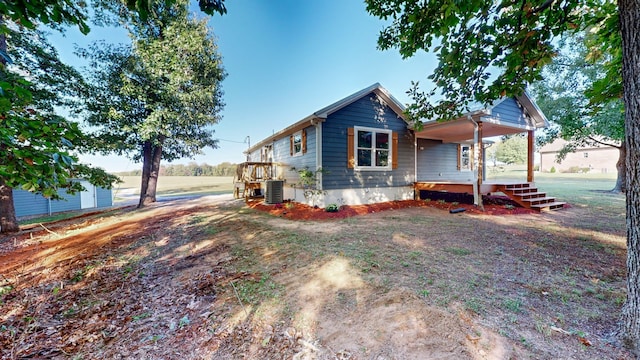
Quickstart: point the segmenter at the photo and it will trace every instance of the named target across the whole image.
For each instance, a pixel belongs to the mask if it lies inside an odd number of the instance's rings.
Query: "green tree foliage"
[[[178,0],[169,5],[165,3],[158,4],[145,20],[136,13],[117,12],[124,15],[120,18],[129,31],[134,44],[127,46],[113,46],[99,43],[80,53],[91,61],[90,77],[92,85],[86,97],[87,122],[99,129],[93,134],[101,151],[128,155],[135,161],[143,161],[140,207],[154,201],[161,159],[169,161],[200,154],[203,148],[217,146],[211,126],[220,121],[220,112],[223,106],[221,84],[226,75],[211,32],[207,27],[206,20],[196,20],[188,16],[187,0]]]
[[[466,1],[444,0],[366,0],[368,12],[390,22],[380,34],[378,44],[381,49],[397,48],[402,56],[409,57],[421,50],[437,53],[439,65],[429,77],[437,87],[424,93],[415,82],[409,93],[414,100],[406,112],[420,125],[420,119],[450,119],[468,109],[471,102],[478,102],[487,105],[503,96],[520,95],[528,84],[541,80],[543,67],[549,64],[558,51],[557,38],[566,34],[589,31],[597,35],[594,47],[597,53],[609,59],[605,66],[608,76],[593,87],[607,100],[621,93],[625,108],[626,190],[627,248],[627,298],[622,310],[620,334],[624,344],[640,356],[640,64],[637,60],[640,56],[640,2],[636,0],[603,1],[579,0],[533,2],[505,0],[494,1],[472,0]],[[438,89],[441,96],[435,99]],[[618,81],[620,73],[622,82]]]
[[[32,30],[36,29],[37,22],[55,27],[62,25],[77,25],[82,34],[87,34],[90,30],[87,24],[87,2],[71,0],[52,0],[44,1],[22,0],[0,1],[0,13],[10,21]],[[155,4],[163,4],[171,5],[177,0],[123,0],[123,4],[129,9],[136,12],[141,19],[147,19],[152,11]],[[199,0],[200,9],[207,14],[212,15],[216,13],[223,15],[227,11],[223,0]],[[94,0],[95,7],[100,7],[108,3],[119,4],[121,0]]]
[[[467,1],[367,0],[367,10],[374,15],[392,23],[380,33],[378,44],[381,49],[397,48],[403,57],[410,57],[420,50],[435,52],[440,64],[429,77],[436,85],[443,97],[436,103],[431,100],[437,94],[435,89],[425,93],[420,91],[417,82],[409,92],[415,102],[408,107],[408,113],[414,120],[438,118],[452,119],[475,103],[490,104],[501,96],[523,93],[527,83],[541,79],[540,70],[550,62],[555,53],[555,48],[552,42],[555,36],[567,30],[577,27],[581,19],[579,12],[571,10],[578,4],[577,0],[562,2],[548,1],[538,5],[529,2],[493,1],[473,0]]]
[[[566,145],[559,151],[558,160],[564,159],[567,154],[582,146],[605,146],[614,147],[619,150],[619,158],[617,163],[618,177],[613,192],[624,191],[625,158],[626,148],[624,141],[624,111],[623,104],[618,94],[612,97],[603,97],[601,92],[594,100],[594,87],[600,87],[605,76],[611,76],[606,69],[607,63],[603,56],[593,57],[584,43],[592,44],[593,40],[584,37],[584,33],[576,36],[567,38],[559,55],[543,71],[544,79],[533,84],[533,92],[539,106],[554,126],[546,130],[544,136],[538,137],[539,143],[547,143],[559,138],[566,140]],[[615,77],[606,79],[609,84],[621,83],[619,72]]]
[[[46,24],[55,27],[62,25],[77,25],[81,32],[85,34],[89,32],[89,28],[86,22],[87,18],[86,11],[86,2],[82,1],[67,0],[47,1],[15,0],[0,2],[0,13],[11,22],[22,26],[28,29],[35,30],[38,23]]]
[[[55,107],[69,105],[83,80],[78,72],[60,61],[54,48],[47,43],[42,33],[12,24],[6,27],[7,53],[13,60],[12,65],[0,65],[0,85],[3,95],[0,99],[0,116],[2,123],[0,130],[0,231],[7,232],[19,230],[15,215],[12,192],[16,187],[55,199],[59,198],[58,189],[63,188],[72,193],[83,189],[79,182],[71,180],[75,178],[85,178],[97,186],[109,187],[118,179],[99,169],[95,169],[78,163],[74,153],[83,148],[84,136],[76,124],[56,114]]]
[[[527,138],[519,134],[509,136],[505,136],[502,141],[496,144],[496,160],[508,164],[525,164],[527,159],[527,149],[528,145]]]

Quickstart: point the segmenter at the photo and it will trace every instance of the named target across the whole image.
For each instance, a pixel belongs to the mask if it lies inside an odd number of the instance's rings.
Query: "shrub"
[[[588,173],[590,169],[587,167],[572,166],[565,171],[567,173]]]
[[[339,210],[339,206],[337,204],[333,203],[332,204],[328,204],[325,208],[325,211],[328,212],[338,212]]]
[[[555,173],[556,172],[556,168],[553,166],[552,168],[551,166],[550,173]]]

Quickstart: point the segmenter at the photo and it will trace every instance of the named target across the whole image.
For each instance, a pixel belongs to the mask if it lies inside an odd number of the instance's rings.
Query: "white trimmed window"
[[[458,170],[463,171],[468,171],[472,170],[471,161],[471,157],[472,149],[471,145],[463,144],[459,144],[458,149]]]
[[[291,146],[291,155],[294,156],[302,155],[303,153],[303,138],[302,131],[298,131],[292,135]]]
[[[362,170],[372,169],[375,170],[390,170],[392,167],[392,150],[392,131],[388,130],[371,128],[355,127],[354,145],[355,153],[355,168]]]

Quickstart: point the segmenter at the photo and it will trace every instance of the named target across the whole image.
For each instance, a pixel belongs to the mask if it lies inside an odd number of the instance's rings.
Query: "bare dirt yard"
[[[139,211],[129,207],[55,223],[30,226],[18,234],[0,238],[0,357],[10,359],[36,358],[71,359],[630,359],[631,355],[618,346],[613,335],[620,307],[625,298],[625,242],[624,213],[612,213],[574,206],[548,215],[495,207],[494,211],[450,213],[446,209],[458,206],[441,202],[399,202],[383,208],[344,209],[331,219],[317,209],[288,206],[266,209],[225,198],[206,196],[195,199],[161,202]]]

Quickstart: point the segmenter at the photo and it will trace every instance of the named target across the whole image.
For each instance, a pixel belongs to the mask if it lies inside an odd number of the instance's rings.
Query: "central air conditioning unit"
[[[266,184],[265,203],[270,204],[275,204],[282,203],[284,199],[284,180],[267,180]]]

